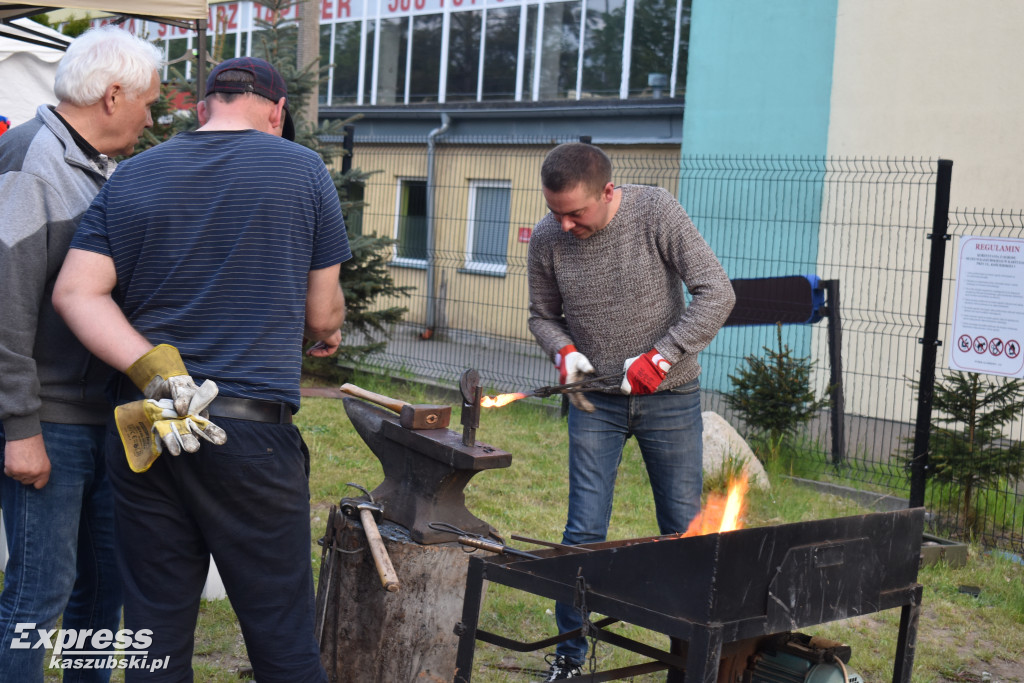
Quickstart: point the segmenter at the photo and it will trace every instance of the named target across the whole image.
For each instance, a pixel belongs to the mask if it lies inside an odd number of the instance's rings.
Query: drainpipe
[[[426,285],[427,291],[426,328],[420,335],[423,340],[430,339],[433,335],[436,319],[435,272],[436,268],[435,249],[436,234],[435,227],[435,149],[435,139],[446,132],[449,128],[450,120],[448,114],[441,112],[441,126],[433,130],[428,134],[427,143],[427,210],[426,233],[427,261],[427,278]]]

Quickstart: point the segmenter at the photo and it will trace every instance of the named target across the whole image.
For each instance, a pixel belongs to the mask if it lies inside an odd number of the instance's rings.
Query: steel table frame
[[[769,590],[763,614],[745,607],[744,617],[699,619],[692,615],[671,614],[638,603],[636,599],[611,594],[615,590],[592,586],[582,568],[571,581],[544,575],[543,564],[559,556],[560,570],[574,561],[569,557],[597,561],[605,558],[559,549],[538,551],[539,560],[506,556],[470,557],[462,619],[455,629],[459,639],[454,682],[470,683],[477,640],[520,652],[536,651],[579,634],[574,632],[531,643],[513,640],[478,628],[485,580],[565,603],[580,605],[581,585],[587,610],[608,617],[591,624],[589,636],[650,658],[653,662],[583,676],[581,680],[606,681],[667,669],[669,681],[716,683],[723,646],[740,640],[790,631],[805,626],[900,607],[901,612],[892,683],[910,683],[923,589],[916,580],[923,526],[922,508],[858,517],[782,526],[793,527],[811,525],[825,533],[836,529],[839,536],[852,530],[859,535],[832,540],[815,539],[780,550],[771,547],[775,575],[770,580],[779,593],[793,590],[794,580],[808,582],[807,570],[826,574],[847,563],[844,576],[852,571],[875,575],[879,578],[853,576],[852,581],[861,581],[869,598],[855,605],[826,591],[788,613],[772,607],[780,599]],[[747,540],[769,542],[755,528],[741,531],[682,539],[640,539],[578,546],[575,550],[626,552],[655,541],[686,542],[699,538],[706,540],[692,546],[710,546],[719,551],[718,537],[747,533]],[[620,620],[670,637],[670,651],[661,650],[608,631],[604,626]],[[709,598],[700,608],[713,617],[739,613],[733,607],[746,604],[740,599],[718,610]],[[873,553],[875,546],[898,564],[891,572],[879,564]],[[743,568],[725,568],[720,572],[731,580]],[[699,575],[695,579],[696,590],[706,590]],[[773,547],[778,534],[770,536]],[[887,529],[894,535],[885,539]],[[785,561],[774,564],[780,555]],[[722,554],[729,556],[727,544]]]

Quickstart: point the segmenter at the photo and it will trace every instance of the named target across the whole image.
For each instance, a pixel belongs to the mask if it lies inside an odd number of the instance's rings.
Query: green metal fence
[[[733,278],[761,278],[813,274],[836,285],[831,305],[841,321],[841,347],[831,350],[825,323],[784,326],[784,343],[814,363],[813,384],[820,395],[828,391],[831,366],[841,363],[842,396],[841,421],[825,410],[801,435],[800,473],[906,498],[912,497],[913,446],[921,405],[922,352],[930,276],[944,283],[930,295],[939,312],[935,373],[940,382],[948,375],[946,347],[951,323],[952,260],[962,236],[981,233],[1020,238],[1024,225],[1020,213],[951,212],[949,253],[936,274],[930,257],[940,179],[937,160],[857,158],[729,157],[679,158],[677,147],[605,148],[613,159],[615,183],[657,184],[673,191]],[[424,142],[377,140],[363,144],[356,137],[355,166],[374,171],[365,188],[367,203],[359,220],[363,230],[400,238],[391,270],[396,279],[415,287],[404,322],[392,327],[387,350],[368,359],[368,369],[453,387],[464,369],[476,368],[489,391],[515,391],[552,383],[556,374],[527,331],[526,256],[530,229],[547,211],[539,185],[539,168],[545,152],[562,140],[493,139],[438,141],[429,156]],[[963,508],[963,487],[928,483],[926,501],[932,531],[960,538],[971,535],[1019,553],[1024,545],[1024,505],[1016,478],[1004,477],[976,484],[971,511]],[[745,432],[744,426],[721,399],[745,357],[776,345],[774,325],[726,327],[701,355],[704,409],[719,412]],[[1002,437],[1009,444],[1022,440],[1020,420],[1008,425]],[[416,193],[428,192],[430,211],[422,210]],[[835,424],[842,426],[839,447],[831,443]],[[410,244],[417,244],[419,258],[407,258]]]

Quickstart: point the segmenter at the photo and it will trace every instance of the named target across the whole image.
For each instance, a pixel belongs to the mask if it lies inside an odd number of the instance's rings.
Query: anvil
[[[346,397],[343,401],[346,412],[357,432],[380,461],[384,472],[384,481],[371,492],[373,500],[382,505],[384,518],[405,527],[414,541],[424,545],[452,541],[450,534],[432,529],[428,525],[432,523],[449,524],[471,534],[492,535],[495,529],[474,515],[465,507],[464,487],[474,475],[483,470],[508,467],[511,463],[512,454],[476,441],[471,445],[464,444],[463,435],[448,429],[419,430],[402,428],[397,415],[356,398]]]

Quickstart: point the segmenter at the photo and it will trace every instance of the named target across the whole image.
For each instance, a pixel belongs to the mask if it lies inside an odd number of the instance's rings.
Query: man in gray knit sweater
[[[537,225],[529,242],[529,329],[558,368],[561,382],[576,381],[593,372],[602,375],[624,372],[621,386],[574,396],[569,413],[569,505],[563,543],[569,545],[605,541],[611,513],[615,479],[625,440],[636,437],[652,486],[660,534],[683,532],[699,509],[702,486],[702,430],[697,353],[708,345],[728,316],[736,299],[724,270],[679,203],[664,189],[635,185],[613,186],[609,159],[599,148],[579,142],[560,145],[547,155],[541,171],[544,196],[550,211]],[[587,651],[586,639],[579,637],[558,644],[547,681],[579,676]],[[582,615],[573,606],[557,603],[556,616],[560,634],[582,626]],[[693,298],[689,306],[684,302],[683,283]]]
[[[52,290],[78,222],[116,166],[114,157],[131,154],[142,131],[153,124],[149,109],[159,96],[161,53],[156,47],[114,26],[87,31],[72,43],[57,69],[54,88],[59,104],[39,106],[35,118],[8,131],[0,139],[0,293],[3,299],[3,324],[0,328],[0,415],[7,442],[0,447],[3,456],[2,509],[11,552],[0,597],[0,681],[43,682],[44,648],[38,646],[37,630],[52,629],[62,615],[64,632],[117,633],[120,620],[121,592],[114,552],[112,491],[104,468],[105,425],[111,410],[102,390],[112,370],[86,352],[54,310],[51,301]],[[80,668],[68,670],[64,681],[107,681],[111,670]],[[64,647],[63,659],[87,666],[72,651],[102,649],[91,641],[79,639],[77,646]]]

